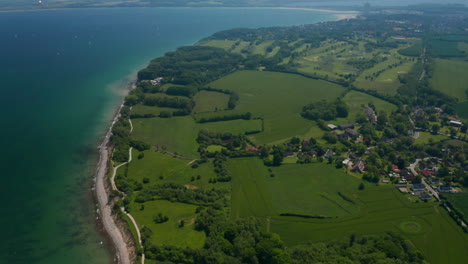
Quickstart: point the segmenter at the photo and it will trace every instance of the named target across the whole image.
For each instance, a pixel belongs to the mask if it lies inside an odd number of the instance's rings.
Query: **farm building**
[[[246,147],[245,150],[251,152],[255,152],[259,151],[259,149],[255,147],[249,146],[251,147]]]
[[[451,120],[450,123],[450,125],[459,127],[460,126],[464,125],[463,124],[461,121],[457,121]]]
[[[349,128],[349,129],[353,129],[354,127],[354,125],[350,123],[345,123],[347,124],[342,124],[337,127],[341,130],[345,130]]]
[[[354,138],[360,137],[359,136],[360,134],[356,131],[349,128],[347,129],[345,129],[345,133],[346,133],[350,136]]]
[[[331,124],[329,124],[326,126],[332,130],[335,130],[337,127],[338,126]]]

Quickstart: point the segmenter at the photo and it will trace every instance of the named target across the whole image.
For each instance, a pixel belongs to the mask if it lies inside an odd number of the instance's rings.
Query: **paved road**
[[[438,192],[433,189],[431,185],[428,184],[425,180],[426,179],[422,179],[422,181],[421,181],[425,186],[439,202],[440,200],[440,198]]]

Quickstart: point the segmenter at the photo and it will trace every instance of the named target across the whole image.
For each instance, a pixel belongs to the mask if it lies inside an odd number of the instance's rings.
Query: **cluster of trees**
[[[175,84],[201,86],[230,73],[236,70],[242,60],[241,56],[224,50],[219,48],[200,46],[189,46],[178,48],[176,51],[167,53],[162,57],[152,60],[146,68],[138,72],[138,80],[150,80],[161,76]]]
[[[236,120],[240,119],[249,120],[252,118],[252,114],[249,112],[245,112],[247,113],[238,113],[228,114],[216,116],[207,117],[203,117],[197,120],[198,123],[203,123],[214,122],[223,121]]]
[[[352,60],[348,60],[347,63],[349,65],[354,67],[355,68],[360,70],[360,71],[372,68],[373,67],[377,64],[384,61],[388,60],[388,58],[386,57],[380,57],[382,58],[376,57],[371,58],[373,59],[364,59],[366,58]]]
[[[228,182],[231,180],[231,176],[229,176],[229,175],[226,168],[227,164],[227,158],[224,154],[220,153],[216,153],[216,154],[213,161],[214,171],[215,172],[217,176],[216,181],[221,182]]]
[[[188,86],[189,87],[176,86],[172,86],[166,89],[166,94],[176,96],[183,96],[191,98],[198,92],[198,90],[197,88]]]
[[[197,141],[200,145],[200,150],[202,150],[210,145],[218,145],[226,147],[230,150],[234,150],[236,148],[240,147],[245,148],[247,145],[247,139],[244,135],[240,135],[236,136],[231,133],[227,132],[222,133],[218,132],[213,132],[203,129],[199,133],[198,138],[197,136]]]
[[[153,217],[153,222],[157,223],[158,224],[166,222],[169,220],[169,217],[166,215],[161,214],[163,213],[159,213]]]
[[[305,118],[313,120],[325,120],[329,121],[338,118],[344,118],[348,116],[348,108],[346,104],[341,100],[337,100],[334,102],[328,102],[323,100],[321,101],[315,102],[303,107],[301,115]]]
[[[453,206],[453,204],[448,201],[444,195],[445,194],[440,194],[440,196],[443,200],[443,203],[441,203],[441,206],[445,206],[449,208],[450,208],[449,213],[449,214],[455,222],[461,226],[465,233],[468,233],[468,228],[466,225],[462,225],[462,222],[465,222],[466,224],[466,220],[464,214],[457,208]]]
[[[148,201],[155,200],[159,199],[191,204],[202,205],[212,205],[217,204],[217,206],[224,204],[225,200],[226,191],[214,189],[209,190],[195,189],[190,189],[185,187],[185,186],[174,183],[165,183],[163,184],[156,184],[142,190],[138,194],[135,198],[135,202],[142,203]]]
[[[145,96],[143,103],[148,106],[153,106],[166,107],[183,109],[189,113],[191,112],[195,104],[193,100],[187,98],[173,97],[164,96],[156,95],[147,95],[149,96]]]

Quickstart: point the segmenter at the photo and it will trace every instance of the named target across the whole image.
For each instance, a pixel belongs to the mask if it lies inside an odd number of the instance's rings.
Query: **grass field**
[[[352,176],[346,174],[330,165],[322,164],[301,165],[297,164],[287,164],[271,168],[276,177],[271,177],[267,167],[261,165],[261,160],[252,158],[250,159],[233,159],[229,161],[229,171],[233,173],[232,200],[231,218],[254,216],[259,217],[266,226],[267,230],[280,234],[287,245],[293,245],[306,241],[318,242],[344,238],[354,233],[361,234],[375,234],[391,231],[399,233],[411,241],[433,263],[462,263],[468,256],[468,236],[454,223],[445,210],[433,202],[414,202],[409,195],[404,195],[391,185],[377,186],[367,185],[364,191],[357,190],[360,181]],[[335,214],[341,217],[328,219],[312,219],[278,216],[287,211],[291,213],[318,215]],[[347,202],[337,194],[338,190],[357,204]]]
[[[144,203],[144,210],[141,210],[141,204],[133,203],[130,205],[132,215],[135,219],[140,229],[144,226],[148,227],[155,233],[150,238],[151,242],[157,245],[165,245],[194,248],[200,248],[203,246],[205,239],[205,234],[206,233],[194,230],[194,226],[193,224],[196,218],[195,210],[198,206],[180,203],[173,203],[168,201],[158,200],[156,201],[149,201]],[[162,213],[170,218],[167,222],[158,224],[153,221],[153,217],[159,213]],[[184,227],[179,227],[179,224],[182,219],[185,223]]]
[[[453,221],[444,210],[433,203],[411,203],[392,186],[382,186],[377,188],[367,189],[357,195],[361,206],[362,213],[356,217],[334,220],[300,219],[293,217],[271,217],[271,230],[280,234],[282,238],[287,244],[292,245],[305,241],[312,241],[316,242],[344,238],[354,233],[361,234],[376,234],[388,231],[393,231],[401,234],[411,241],[428,259],[430,263],[438,264],[449,263],[463,263],[468,256],[468,236]]]
[[[176,152],[181,155],[193,158],[198,156],[197,150],[198,146],[196,140],[197,134],[195,121],[189,116],[182,117],[162,118],[151,118],[137,119],[133,120],[134,130],[132,134],[132,137],[146,142],[154,146],[167,148],[166,149],[171,152]]]
[[[294,164],[288,164],[272,169],[276,176],[267,178],[266,182],[266,186],[276,212],[281,213],[292,213],[306,215],[334,217],[339,217],[348,216],[356,213],[360,210],[357,205],[347,201],[340,197],[337,192],[340,192],[347,196],[352,196],[348,193],[353,193],[357,190],[360,180],[354,177],[348,175],[332,166],[321,163],[315,163],[306,165]]]
[[[357,114],[362,112],[362,105],[367,106],[370,102],[375,106],[377,113],[382,110],[389,114],[393,111],[397,110],[397,106],[373,96],[361,92],[355,91],[350,91],[344,96],[343,101],[348,105],[349,109],[349,115],[348,119],[355,120]]]
[[[467,97],[465,91],[468,90],[468,75],[466,74],[468,71],[468,62],[452,60],[440,59],[435,59],[435,64],[433,76],[430,83],[433,88],[453,97],[457,98],[461,101],[465,101]]]
[[[179,109],[163,107],[149,106],[144,105],[140,104],[136,104],[138,105],[133,106],[131,112],[133,114],[144,115],[151,114],[155,116],[157,116],[162,112],[164,111],[169,112],[174,112],[178,110]]]
[[[419,137],[415,140],[415,144],[420,144],[427,145],[425,144],[440,142],[440,141],[449,139],[449,137],[442,135],[433,135],[432,133],[426,132],[419,132]]]
[[[222,78],[210,84],[212,87],[236,91],[240,97],[236,111],[247,112],[251,112],[254,117],[260,116],[264,118],[265,124],[265,132],[254,135],[253,140],[260,144],[267,143],[304,134],[308,131],[313,122],[305,119],[299,115],[303,106],[317,100],[334,100],[344,91],[343,87],[326,82],[306,78],[298,75],[290,74],[268,72],[252,71],[240,71]]]
[[[261,130],[261,120],[237,120],[213,122],[200,124],[195,123],[192,117],[188,116],[183,117],[161,118],[145,118],[133,120],[134,130],[132,136],[137,139],[147,142],[153,146],[164,148],[168,151],[190,158],[195,158],[199,156],[197,151],[198,147],[196,140],[198,133],[201,129],[206,129],[215,132],[229,132],[236,135],[251,131],[256,131]]]
[[[228,50],[237,42],[234,40],[208,40],[210,41],[203,42],[198,45],[204,46],[208,46],[220,48],[227,50]]]
[[[467,222],[468,220],[468,193],[457,193],[451,194],[453,193],[446,193],[448,194],[444,194],[444,197],[458,210],[462,213],[463,213],[465,222]]]
[[[456,110],[458,115],[459,115],[463,118],[468,118],[468,101],[463,101],[465,102],[458,103],[455,108]]]
[[[265,185],[266,178],[271,176],[261,160],[257,158],[243,158],[241,159],[230,159],[228,163],[228,171],[233,175],[232,184],[232,194],[231,219],[237,219],[241,217],[257,216],[266,217],[276,214],[271,203],[270,195],[266,192]]]
[[[229,95],[223,93],[207,91],[201,91],[194,96],[195,106],[193,110],[194,113],[201,112],[206,112],[222,110],[227,109],[228,105],[229,97]]]
[[[128,166],[128,177],[130,177],[138,182],[142,183],[144,178],[148,178],[150,181],[150,185],[155,183],[159,184],[173,182],[184,185],[193,185],[199,188],[230,188],[230,183],[219,183],[213,184],[209,183],[209,180],[216,177],[213,166],[211,162],[200,164],[198,168],[193,168],[188,164],[191,160],[182,160],[160,152],[151,151],[151,150],[144,151],[144,158],[140,159],[137,158],[140,152],[133,150],[133,161]],[[118,171],[119,175],[124,173],[124,167]],[[198,175],[200,175],[200,179],[196,179]],[[192,176],[194,179],[192,182]]]
[[[262,127],[262,120],[257,119],[255,120],[239,120],[225,121],[213,122],[198,124],[197,125],[198,130],[205,129],[214,132],[228,132],[234,134],[234,135],[243,134],[250,131],[261,131]]]

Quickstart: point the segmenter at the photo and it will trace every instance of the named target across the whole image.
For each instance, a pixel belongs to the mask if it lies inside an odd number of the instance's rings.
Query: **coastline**
[[[112,204],[109,198],[108,188],[106,183],[108,170],[111,169],[110,160],[112,147],[109,145],[113,127],[119,118],[121,109],[124,105],[123,101],[118,108],[110,126],[109,127],[101,143],[98,148],[99,150],[99,161],[97,165],[95,176],[95,194],[98,204],[100,220],[106,234],[112,242],[117,258],[117,263],[122,264],[131,264],[131,259],[128,245],[125,240],[123,231],[112,215]],[[134,88],[134,82],[131,82],[128,87],[129,91]]]
[[[177,7],[178,6],[170,7],[152,7],[148,6],[138,7],[129,7],[107,6],[101,7],[84,7],[80,8],[60,7],[55,8],[35,9],[20,9],[4,10],[0,10],[0,13],[17,12],[45,11],[63,10],[67,10],[101,9],[124,8],[147,8],[170,9],[205,9],[203,8],[210,9],[274,9],[293,10],[316,11],[330,13],[337,13],[342,14],[357,15],[360,11],[352,10],[338,10],[318,8],[298,7],[282,7],[278,6],[262,7],[216,7],[210,6],[202,7],[185,7],[181,6]]]
[[[131,264],[135,255],[131,252],[136,250],[135,245],[129,244],[125,232],[125,227],[119,222],[117,218],[112,215],[112,207],[114,203],[110,197],[111,192],[115,187],[112,180],[110,181],[109,171],[114,169],[111,163],[112,147],[110,143],[110,139],[112,134],[112,129],[120,116],[120,112],[125,103],[123,101],[116,109],[109,127],[105,130],[103,139],[98,147],[99,153],[99,159],[96,168],[94,180],[94,184],[95,190],[94,195],[98,205],[99,222],[103,229],[103,233],[112,244],[112,250],[116,257],[116,263],[123,264]],[[359,12],[355,11],[339,11],[323,9],[305,8],[271,7],[207,7],[205,8],[220,9],[282,9],[314,11],[331,13],[337,20],[350,19],[356,18]],[[129,82],[122,97],[124,97],[135,88],[136,79]],[[191,8],[196,9],[201,7],[170,7],[173,8]],[[44,10],[22,10],[25,11],[46,11]],[[59,9],[46,9],[49,10],[61,10]],[[130,217],[134,223],[136,225],[132,217]],[[144,254],[142,260],[144,264]],[[66,8],[69,9],[77,9],[75,8]],[[197,43],[191,45],[196,45]]]

